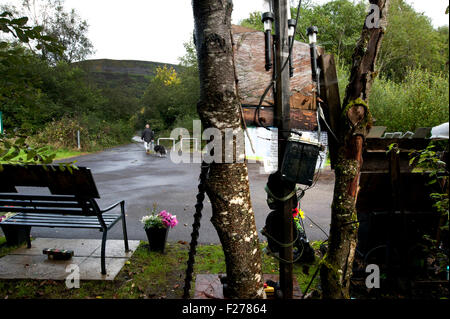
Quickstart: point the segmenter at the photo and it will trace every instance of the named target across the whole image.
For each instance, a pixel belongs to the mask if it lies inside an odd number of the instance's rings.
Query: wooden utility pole
[[[289,9],[287,0],[274,0],[275,28],[275,70],[277,71],[275,89],[275,125],[278,129],[278,169],[281,170],[282,163],[290,128],[290,90],[289,67],[285,62],[288,60],[289,51],[287,11]],[[292,299],[293,295],[293,264],[280,261],[280,286],[284,299]],[[293,239],[292,212],[291,201],[286,201],[283,205],[283,226],[282,243],[291,243]],[[280,260],[293,261],[293,252],[292,245],[288,247],[280,247]]]

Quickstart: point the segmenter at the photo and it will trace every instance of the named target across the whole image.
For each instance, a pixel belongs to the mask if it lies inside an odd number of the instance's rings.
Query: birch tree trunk
[[[369,12],[364,25],[361,36],[352,55],[353,63],[350,75],[350,80],[347,86],[338,131],[339,137],[342,142],[339,147],[335,169],[335,182],[328,250],[320,271],[323,294],[323,298],[349,298],[350,281],[357,239],[358,228],[356,206],[359,183],[360,170],[363,162],[362,156],[364,139],[371,125],[371,117],[367,103],[371,86],[376,75],[375,64],[387,21],[387,15],[389,0],[370,0],[371,8],[375,7],[373,13]]]
[[[235,159],[233,163],[215,162],[211,164],[206,186],[206,192],[211,201],[213,214],[211,220],[218,233],[225,254],[228,290],[224,292],[226,298],[265,298],[264,294],[261,261],[261,254],[254,216],[251,203],[247,165],[243,161],[239,163]],[[225,129],[231,129],[236,133],[243,135],[239,100],[235,80],[232,36],[231,31],[232,0],[192,0],[195,23],[195,41],[197,52],[201,89],[200,100],[197,107],[204,128],[216,128],[222,131],[220,140],[224,141]],[[225,158],[225,148],[222,147],[222,159]]]

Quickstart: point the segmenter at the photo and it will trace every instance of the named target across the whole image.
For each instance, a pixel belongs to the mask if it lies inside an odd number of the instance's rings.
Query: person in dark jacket
[[[146,124],[146,126],[144,130],[143,131],[141,138],[144,142],[144,145],[147,153],[151,153],[150,152],[152,148],[152,145],[154,141],[154,132],[150,129],[150,125],[148,124]]]

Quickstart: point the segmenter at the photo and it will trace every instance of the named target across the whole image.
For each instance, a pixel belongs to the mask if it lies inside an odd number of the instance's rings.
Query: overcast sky
[[[154,61],[178,64],[178,58],[185,54],[183,43],[189,41],[192,34],[194,24],[191,4],[191,0],[66,0],[66,9],[75,8],[82,18],[89,22],[89,37],[97,51],[89,58],[94,59],[101,58]],[[406,0],[418,11],[430,17],[435,27],[448,24],[448,15],[443,14],[449,2],[448,0]],[[234,8],[231,21],[236,24],[254,11],[263,11],[263,0],[233,0]],[[316,0],[316,2],[323,3],[328,0]],[[0,3],[11,2],[0,0]],[[297,4],[296,0],[290,2]]]

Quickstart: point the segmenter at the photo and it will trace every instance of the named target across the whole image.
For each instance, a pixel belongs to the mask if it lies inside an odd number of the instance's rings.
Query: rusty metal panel
[[[235,59],[239,91],[242,105],[248,105],[257,106],[264,91],[271,81],[272,77],[272,70],[266,71],[264,67],[265,63],[264,46],[264,33],[240,26],[233,26],[233,36],[235,44]],[[294,75],[290,80],[291,98],[290,96],[291,110],[291,121],[294,121],[291,127],[310,130],[317,125],[316,120],[316,116],[311,116],[315,111],[312,92],[314,87],[311,76],[310,55],[309,45],[295,40],[293,51],[293,59]],[[271,90],[267,95],[263,106],[271,106],[275,101]],[[252,124],[254,112],[251,110],[244,111],[246,118],[251,120],[248,125]],[[273,121],[273,114],[271,119],[266,111],[265,113],[268,121],[266,124]]]
[[[309,131],[313,131],[317,130],[317,123],[316,112],[312,110],[290,109],[290,124],[291,128],[295,128]],[[248,126],[259,126],[258,118],[257,109],[256,107],[243,107],[244,118]],[[259,119],[262,125],[267,126],[273,126],[273,107],[265,107],[260,109],[259,115]]]

